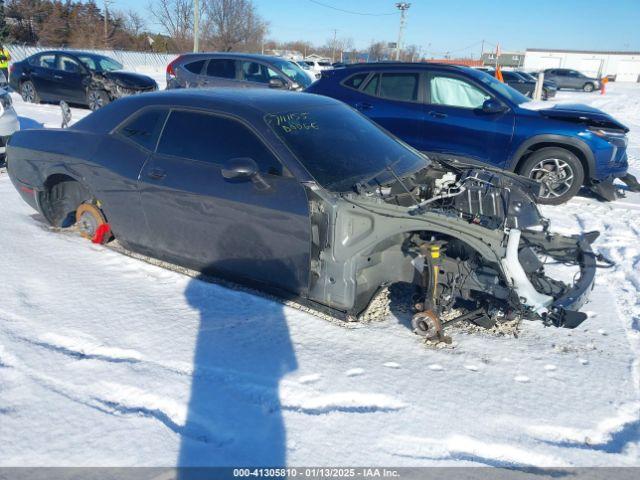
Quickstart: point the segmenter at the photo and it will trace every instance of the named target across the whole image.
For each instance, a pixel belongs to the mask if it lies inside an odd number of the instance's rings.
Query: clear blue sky
[[[484,39],[488,50],[499,42],[503,51],[524,49],[528,47],[640,51],[640,0],[429,0],[413,0],[408,12],[404,44],[417,44],[429,56],[440,56],[449,51],[452,56],[479,55],[481,46],[479,42]],[[316,44],[324,44],[333,34],[332,29],[338,29],[338,37],[352,37],[357,48],[365,48],[372,40],[390,42],[396,41],[400,15],[369,16],[344,13],[318,5],[309,0],[254,0],[259,12],[270,24],[269,38],[282,41],[304,39]],[[396,12],[394,0],[317,0],[333,7],[365,13],[379,14]],[[115,0],[114,4],[121,9],[133,8],[143,14],[152,30],[158,30],[158,26],[154,25],[147,8],[149,0]]]

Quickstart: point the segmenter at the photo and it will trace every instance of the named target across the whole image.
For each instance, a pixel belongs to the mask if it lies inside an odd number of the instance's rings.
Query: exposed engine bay
[[[533,199],[540,184],[524,177],[483,169],[460,169],[434,163],[430,167],[407,177],[369,187],[358,185],[358,196],[349,200],[358,205],[363,205],[360,200],[364,198],[402,208],[405,216],[420,218],[449,219],[454,231],[461,231],[462,227],[454,227],[453,222],[468,226],[476,240],[491,247],[496,254],[493,258],[480,252],[460,235],[442,230],[438,232],[418,231],[406,234],[402,247],[403,253],[411,257],[416,276],[414,281],[419,287],[412,324],[414,332],[436,341],[450,341],[443,329],[450,324],[465,321],[489,328],[495,323],[493,312],[500,310],[506,318],[516,315],[538,318],[547,324],[560,327],[575,328],[588,317],[579,310],[592,287],[598,259],[605,267],[608,261],[592,252],[590,246],[598,236],[598,231],[582,235],[566,236],[550,233],[547,220],[542,217]],[[549,274],[549,269],[558,265],[569,270],[569,278],[560,278]],[[444,313],[461,306],[466,313],[446,321],[442,320]],[[494,243],[492,236],[499,240],[499,247]]]

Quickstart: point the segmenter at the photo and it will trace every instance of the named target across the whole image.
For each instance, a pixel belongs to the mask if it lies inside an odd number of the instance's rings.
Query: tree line
[[[50,47],[91,48],[101,48],[179,53],[192,50],[194,34],[194,0],[149,0],[147,7],[150,16],[146,19],[134,10],[119,10],[109,6],[110,1],[80,0],[0,0],[0,40],[4,43],[17,43]],[[314,45],[307,41],[280,42],[269,38],[269,24],[258,12],[252,0],[199,0],[199,27],[200,51],[223,51],[266,52],[274,50],[296,50],[305,56],[315,53],[339,62],[347,54],[364,53],[370,61],[389,59],[392,55],[386,43],[373,41],[367,50],[355,52],[352,38],[339,37],[335,32],[323,45]],[[403,60],[416,60],[419,52],[415,45],[404,49],[401,56]],[[148,23],[152,19],[155,31],[159,25],[161,32],[151,32]]]

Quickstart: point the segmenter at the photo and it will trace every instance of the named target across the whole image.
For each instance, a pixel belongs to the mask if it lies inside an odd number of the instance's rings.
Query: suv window
[[[156,109],[148,109],[140,113],[135,115],[131,118],[122,126],[118,129],[117,133],[133,141],[148,150],[154,150],[157,138],[166,117],[166,110]]]
[[[362,84],[366,78],[369,74],[368,72],[366,73],[359,73],[348,78],[343,82],[343,85],[351,88],[358,89],[362,86]]]
[[[235,79],[236,77],[236,64],[235,60],[227,59],[210,59],[208,64],[206,74],[210,76],[222,78]]]
[[[241,62],[242,80],[259,83],[269,83],[271,78],[281,78],[274,70],[260,63],[248,61]]]
[[[202,71],[203,67],[205,63],[205,60],[198,60],[200,61],[196,61],[188,63],[184,65],[184,68],[190,72],[196,74],[200,74]]]
[[[383,73],[382,78],[380,83],[379,96],[384,98],[405,101],[416,101],[418,92],[419,74],[417,73]]]
[[[380,75],[376,74],[369,81],[365,87],[364,86],[363,92],[366,93],[370,95],[376,95],[377,93],[377,89]]]
[[[78,73],[82,70],[78,62],[72,58],[67,56],[62,55],[58,57],[58,69],[66,72],[73,73]]]
[[[172,111],[164,129],[158,148],[159,153],[210,163],[223,167],[232,159],[242,157],[249,157],[255,160],[263,174],[282,175],[282,165],[259,139],[246,126],[235,120],[211,114],[178,110]]]
[[[484,102],[491,97],[479,88],[459,78],[438,75],[434,75],[430,80],[430,103],[433,104],[472,109],[481,108]]]

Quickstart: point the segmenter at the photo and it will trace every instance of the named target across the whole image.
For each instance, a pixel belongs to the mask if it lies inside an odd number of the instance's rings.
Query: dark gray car
[[[250,88],[272,88],[294,90],[301,90],[311,85],[311,79],[299,66],[292,62],[282,58],[272,56],[252,54],[222,53],[195,53],[182,55],[169,64],[166,71],[167,89],[182,88],[200,88],[223,87]]]
[[[558,89],[562,88],[579,89],[586,92],[590,92],[600,88],[600,81],[596,78],[589,77],[576,70],[556,68],[557,69],[545,69],[545,80],[553,81],[557,85]]]

